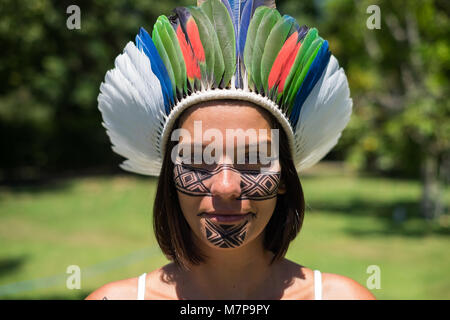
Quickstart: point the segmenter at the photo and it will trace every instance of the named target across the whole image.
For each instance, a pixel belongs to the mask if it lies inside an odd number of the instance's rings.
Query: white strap
[[[322,300],[322,287],[321,272],[318,270],[314,270],[314,284],[315,300]]]
[[[138,293],[137,300],[144,300],[145,290],[146,273],[144,273],[139,277],[138,282]]]

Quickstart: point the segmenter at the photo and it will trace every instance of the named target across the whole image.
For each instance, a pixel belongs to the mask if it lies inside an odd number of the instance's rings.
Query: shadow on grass
[[[72,173],[56,175],[50,177],[34,179],[26,179],[10,181],[5,181],[7,180],[0,181],[0,199],[2,195],[1,191],[4,190],[10,193],[16,194],[27,193],[34,193],[34,194],[46,192],[62,193],[71,188],[76,180],[86,178],[112,179],[120,177],[129,177],[137,181],[141,181],[156,182],[158,178],[149,176],[142,176],[121,171],[122,172],[108,172],[82,173],[76,174]]]
[[[28,258],[25,256],[21,256],[19,257],[14,257],[0,258],[0,278],[6,276],[8,276],[14,273],[22,267],[25,263]]]
[[[340,203],[334,203],[329,201],[326,203],[317,203],[312,202],[310,205],[313,211],[325,211],[330,214],[336,214],[355,217],[371,217],[375,218],[381,222],[381,224],[367,225],[362,226],[349,227],[344,230],[347,234],[358,237],[385,236],[425,237],[431,235],[450,236],[450,227],[447,225],[442,225],[435,221],[430,221],[424,218],[420,214],[420,204],[414,201],[408,202],[399,202],[384,204],[370,202],[362,200],[353,200],[344,204]]]

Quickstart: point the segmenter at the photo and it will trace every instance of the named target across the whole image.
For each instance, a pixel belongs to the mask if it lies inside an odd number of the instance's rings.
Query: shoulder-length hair
[[[169,140],[167,145],[159,178],[153,210],[153,225],[157,241],[165,256],[179,266],[188,269],[190,264],[200,264],[208,258],[194,243],[191,230],[181,210],[173,178],[174,165],[171,159],[171,151],[178,142]],[[292,159],[286,134],[276,119],[267,112],[272,120],[272,129],[279,129],[279,157],[281,168],[281,180],[286,187],[286,193],[278,194],[275,208],[271,218],[265,228],[264,248],[273,252],[274,256],[271,263],[282,259],[287,252],[289,244],[297,235],[302,227],[305,208],[305,202],[302,187]],[[178,119],[173,128],[178,128],[179,124]]]

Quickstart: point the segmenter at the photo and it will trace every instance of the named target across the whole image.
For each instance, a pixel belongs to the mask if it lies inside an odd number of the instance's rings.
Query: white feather
[[[294,156],[296,168],[300,172],[310,167],[322,159],[337,143],[342,131],[349,121],[352,110],[352,102],[349,89],[348,82],[343,69],[339,67],[336,59],[332,54],[326,70],[309,95],[301,109],[299,120],[295,129],[295,156]]]
[[[162,157],[160,153],[159,137],[166,119],[164,108],[164,101],[159,80],[152,71],[149,58],[130,41],[125,48],[124,53],[118,56],[115,61],[115,68],[107,72],[104,83],[101,84],[98,105],[103,117],[103,124],[111,141],[113,151],[127,159],[120,165],[124,170],[147,175],[159,175],[162,162]]]

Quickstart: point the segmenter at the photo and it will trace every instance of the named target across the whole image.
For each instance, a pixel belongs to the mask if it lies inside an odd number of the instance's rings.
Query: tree
[[[444,210],[440,200],[440,184],[448,182],[450,161],[450,104],[449,89],[450,53],[450,23],[448,17],[449,5],[447,1],[432,0],[416,1],[345,1],[335,0],[325,2],[322,10],[325,16],[322,33],[326,37],[331,38],[331,49],[345,67],[355,104],[354,115],[347,133],[343,139],[343,146],[349,148],[348,160],[360,167],[368,169],[420,178],[423,184],[423,193],[421,207],[423,216],[430,219],[438,217]],[[374,4],[378,5],[381,13],[381,29],[370,30],[366,26],[366,21],[371,15],[366,13],[366,8]]]

